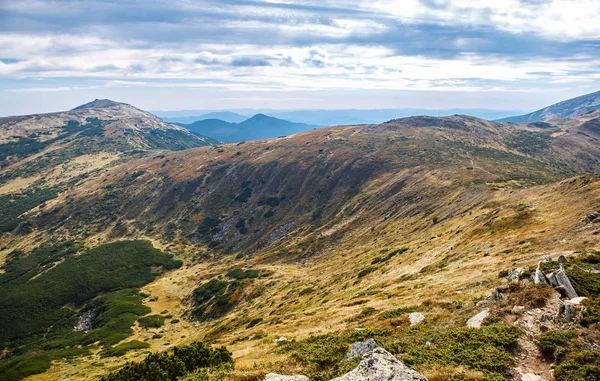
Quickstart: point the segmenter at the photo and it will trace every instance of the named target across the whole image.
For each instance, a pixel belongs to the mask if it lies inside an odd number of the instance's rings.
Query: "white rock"
[[[268,373],[265,377],[264,381],[309,381],[309,377],[302,375],[281,375],[273,373]]]
[[[282,336],[283,337],[277,338],[279,339],[274,339],[273,342],[274,343],[284,342],[287,341],[287,338]]]
[[[467,327],[480,328],[484,319],[488,317],[490,313],[489,309],[485,309],[469,319],[466,323]]]
[[[425,377],[419,373],[411,369],[395,358],[393,355],[381,348],[377,348],[372,351],[364,355],[359,365],[353,370],[343,376],[330,380],[333,381],[422,381],[428,381]]]
[[[422,314],[418,312],[413,312],[408,315],[408,317],[411,326],[417,325],[425,321],[426,320],[423,314]]]
[[[528,374],[523,374],[521,377],[521,381],[540,381],[543,379],[539,376],[531,373],[526,373]]]
[[[579,305],[584,301],[588,299],[587,297],[577,297],[572,299],[564,301],[566,303],[575,305]]]

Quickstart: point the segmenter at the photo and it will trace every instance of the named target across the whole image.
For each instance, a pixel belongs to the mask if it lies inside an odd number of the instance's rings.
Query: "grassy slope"
[[[146,303],[156,315],[166,310],[181,321],[160,328],[161,337],[153,339],[159,330],[137,328],[133,339],[151,342],[151,349],[162,349],[194,339],[209,338],[231,346],[240,369],[264,366],[285,358],[271,341],[276,337],[302,338],[308,335],[381,324],[378,314],[398,307],[420,305],[425,301],[462,303],[464,308],[452,318],[462,323],[475,312],[474,303],[499,283],[497,272],[518,265],[530,265],[548,254],[555,255],[598,246],[596,225],[583,222],[584,214],[600,208],[600,182],[594,176],[549,183],[591,168],[597,147],[592,139],[577,133],[577,126],[569,126],[569,132],[558,131],[547,149],[556,153],[557,162],[542,161],[542,155],[508,147],[506,131],[494,131],[491,124],[477,125],[467,131],[450,129],[399,128],[397,123],[378,127],[347,127],[303,133],[290,138],[181,152],[154,159],[127,163],[74,191],[70,207],[58,200],[68,220],[53,233],[88,237],[90,241],[105,240],[113,236],[160,237],[165,248],[183,257],[188,265],[146,286],[144,291],[159,299]],[[197,326],[184,318],[191,307],[187,298],[199,284],[238,267],[266,269],[273,274],[251,282],[230,315]],[[84,359],[62,364],[33,379],[86,378],[138,355],[132,352],[120,359]],[[212,214],[221,219],[221,231],[215,250],[190,245],[187,237]],[[386,261],[373,264],[373,260],[402,247],[409,250]],[[54,229],[59,221],[48,216],[37,221],[40,228]],[[245,236],[235,226],[241,217],[248,221],[255,217]],[[294,221],[288,233],[269,241],[274,231]],[[249,186],[252,192],[245,203],[235,200]],[[450,314],[446,309],[429,311],[440,319]],[[276,207],[265,201],[269,196],[283,199]],[[248,329],[250,322],[260,317],[264,321]],[[483,287],[475,287],[476,281],[490,281]],[[7,236],[6,245],[21,241]],[[358,278],[360,271],[370,269],[368,275]],[[582,153],[577,159],[569,156],[569,152]],[[377,312],[363,315],[368,306]],[[88,367],[92,361],[103,366]],[[272,208],[273,216],[263,217]],[[131,178],[140,169],[145,172]],[[170,231],[172,239],[164,239]]]

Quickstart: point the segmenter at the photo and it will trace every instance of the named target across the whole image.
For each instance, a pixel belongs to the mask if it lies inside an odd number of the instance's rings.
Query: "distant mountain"
[[[394,119],[419,115],[436,116],[467,115],[488,120],[495,120],[526,112],[525,110],[501,110],[479,109],[442,109],[438,110],[432,109],[372,109],[368,110],[352,109],[317,110],[286,110],[260,109],[233,109],[228,111],[218,111],[214,112],[197,110],[169,111],[154,111],[153,113],[167,122],[189,124],[199,120],[212,119],[218,119],[233,123],[239,123],[248,118],[243,115],[264,114],[296,123],[303,123],[311,125],[320,126],[354,125],[363,124],[378,124]]]
[[[249,140],[253,140],[273,138],[285,135],[289,135],[304,131],[311,130],[320,126],[318,126],[301,123],[295,123],[285,120],[272,117],[262,114],[258,114],[240,123],[231,123],[218,119],[212,119],[200,120],[191,124],[177,124],[200,134],[209,136],[227,143],[231,143]]]
[[[558,117],[563,118],[567,118],[584,114],[595,110],[600,109],[600,91],[592,93],[558,103],[528,114],[504,118],[497,121],[500,122],[523,123],[542,121]]]
[[[170,123],[176,123],[189,124],[193,123],[197,121],[214,119],[218,119],[230,123],[240,123],[244,121],[249,117],[232,112],[226,111],[221,112],[213,112],[201,115],[195,115],[180,117],[163,117],[162,119]]]

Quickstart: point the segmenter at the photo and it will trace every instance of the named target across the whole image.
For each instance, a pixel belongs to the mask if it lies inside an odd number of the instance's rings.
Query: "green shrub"
[[[411,328],[391,346],[398,349],[404,354],[403,362],[410,366],[421,364],[449,366],[462,366],[474,370],[493,373],[500,375],[514,365],[514,357],[512,353],[518,346],[518,341],[522,331],[514,327],[509,327],[503,324],[496,324],[479,328],[464,327],[453,329],[442,329],[430,330],[425,326],[417,326]],[[433,345],[427,345],[428,341]]]
[[[256,319],[252,319],[247,325],[246,328],[248,329],[254,327],[262,322],[264,320],[261,318],[254,318]]]
[[[403,307],[389,311],[382,313],[379,317],[380,320],[385,320],[399,317],[408,313],[416,312],[417,308],[418,307],[412,306],[408,306],[410,307]]]
[[[372,272],[376,271],[378,269],[375,267],[368,267],[360,271],[359,272],[357,275],[358,278],[361,278],[367,275]]]
[[[134,350],[145,349],[151,346],[147,343],[135,340],[128,342],[122,343],[114,347],[106,348],[100,353],[101,357],[117,357],[125,355],[129,351]]]
[[[573,340],[577,337],[577,333],[574,331],[558,330],[553,331],[548,331],[541,334],[537,340],[537,344],[540,349],[545,356],[552,359],[556,359]]]
[[[81,306],[101,294],[124,288],[140,287],[154,280],[158,274],[153,269],[159,266],[168,269],[179,267],[182,262],[173,260],[170,256],[156,249],[147,241],[123,241],[95,247],[78,256],[58,255],[65,259],[46,272],[40,265],[44,263],[43,254],[52,259],[57,255],[53,249],[42,249],[43,256],[37,251],[32,258],[20,257],[10,261],[5,267],[6,273],[0,275],[0,324],[4,329],[0,330],[0,343],[6,345],[13,340],[30,337],[37,333],[44,333],[63,313],[59,311],[66,305],[71,304]]]
[[[554,374],[556,381],[587,381],[600,380],[600,352],[596,351],[582,351],[572,355],[570,360],[561,364],[556,367]]]
[[[120,369],[100,378],[101,381],[130,381],[135,380],[170,381],[174,381],[187,374],[203,368],[209,368],[224,367],[232,369],[234,362],[230,352],[224,347],[213,349],[200,342],[196,342],[186,346],[175,347],[173,353],[153,353],[140,362],[129,362]]]
[[[230,278],[237,279],[235,280],[252,279],[256,278],[259,276],[259,272],[260,271],[252,269],[244,270],[237,268],[227,273],[227,276]]]
[[[589,300],[584,302],[585,308],[583,311],[582,316],[581,325],[588,327],[592,325],[600,323],[600,302],[597,300]]]
[[[148,315],[150,316],[145,316],[139,319],[138,320],[138,324],[142,327],[147,329],[150,328],[159,328],[163,326],[166,318],[164,316],[158,315]]]

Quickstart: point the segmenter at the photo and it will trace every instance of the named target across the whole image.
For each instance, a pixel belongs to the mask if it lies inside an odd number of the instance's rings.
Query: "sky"
[[[0,0],[0,116],[65,110],[98,98],[109,98],[152,110],[267,108],[271,109],[478,108],[509,110],[532,110],[572,97],[600,90],[600,0],[277,0],[142,0],[75,0]]]

